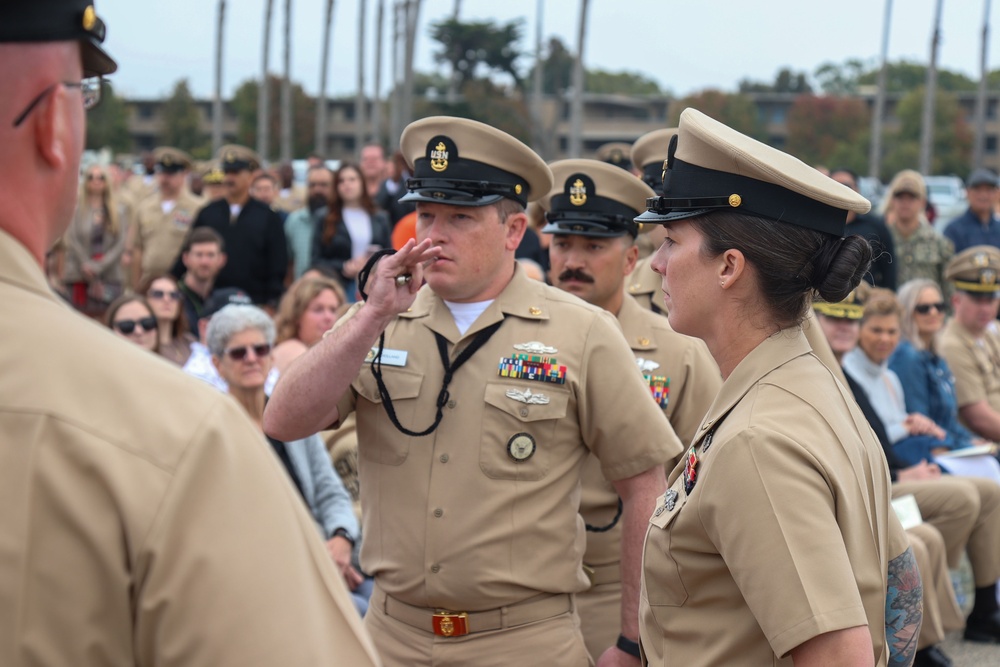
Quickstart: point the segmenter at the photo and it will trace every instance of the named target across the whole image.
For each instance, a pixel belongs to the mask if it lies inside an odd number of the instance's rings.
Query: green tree
[[[860,77],[867,72],[871,71],[871,67],[863,61],[857,58],[848,60],[841,64],[827,62],[819,66],[815,71],[813,75],[823,92],[829,95],[843,95],[856,93]]]
[[[209,137],[202,131],[202,119],[201,114],[190,91],[187,79],[182,79],[175,84],[173,92],[165,101],[162,108],[163,130],[160,139],[161,144],[172,146],[185,151],[194,151],[204,145]]]
[[[887,91],[891,93],[905,93],[926,84],[927,68],[925,64],[909,61],[900,61],[888,64],[886,82]],[[968,92],[975,91],[978,83],[962,73],[938,68],[937,88],[943,91],[960,92]],[[858,78],[858,83],[862,85],[877,85],[878,67],[873,67]]]
[[[449,63],[456,74],[459,89],[468,81],[479,78],[478,70],[483,66],[490,71],[508,75],[512,78],[516,87],[521,87],[522,81],[517,62],[522,54],[518,46],[522,36],[524,23],[521,19],[502,24],[491,21],[473,21],[465,22],[452,18],[431,24],[430,37],[440,44],[440,49],[433,54],[437,63]]]
[[[786,148],[788,152],[811,165],[863,166],[867,149],[862,140],[867,138],[870,115],[865,103],[856,97],[801,95],[795,99],[787,115],[788,138]],[[857,164],[856,158],[860,158],[861,164]]]
[[[523,97],[507,95],[502,87],[487,79],[480,79],[467,82],[463,88],[461,99],[455,104],[448,105],[442,95],[434,99],[418,98],[415,107],[415,118],[446,114],[480,121],[502,130],[526,143],[530,143],[531,131],[528,112]]]
[[[656,81],[640,73],[627,71],[619,72],[610,72],[598,69],[592,70],[588,69],[585,73],[585,90],[589,93],[635,95],[655,95],[664,93]]]
[[[752,92],[805,93],[812,93],[812,87],[809,83],[807,74],[803,72],[795,72],[788,68],[782,68],[777,74],[772,84],[744,79],[739,84],[739,92],[743,93]]]
[[[670,104],[670,126],[676,127],[682,110],[689,107],[694,108],[742,133],[758,139],[762,138],[763,130],[755,105],[746,95],[726,93],[716,90],[706,90],[681,99]]]
[[[128,131],[128,112],[124,99],[116,94],[109,83],[105,82],[101,102],[97,107],[87,113],[87,123],[86,148],[96,150],[107,148],[116,153],[130,152],[132,145],[131,138]]]
[[[300,84],[292,81],[292,141],[293,155],[303,156],[312,151],[315,145],[315,99],[307,95]],[[243,82],[234,93],[231,103],[231,107],[237,119],[237,142],[247,146],[256,146],[257,133],[258,81],[253,78]],[[280,101],[281,77],[270,76],[269,95],[271,109],[279,108]],[[280,136],[280,114],[271,114],[269,119],[271,137]],[[277,158],[277,147],[273,147],[275,152],[271,155],[262,157],[269,160]]]
[[[935,120],[933,154],[931,170],[933,174],[955,174],[965,177],[969,169],[972,143],[972,132],[961,113],[954,93],[939,90],[935,97]],[[883,177],[887,179],[902,169],[915,168],[918,161],[924,93],[923,86],[908,93],[900,100],[896,110],[899,126],[898,132],[887,138],[886,145],[890,147],[883,162]]]
[[[574,56],[558,37],[551,37],[547,49],[547,56],[543,63],[543,93],[550,95],[560,95],[571,85],[574,62]]]

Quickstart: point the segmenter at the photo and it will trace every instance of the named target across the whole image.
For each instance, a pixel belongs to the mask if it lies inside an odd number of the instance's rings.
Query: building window
[[[996,135],[985,136],[984,145],[984,149],[985,153],[990,154],[997,154],[998,139]]]

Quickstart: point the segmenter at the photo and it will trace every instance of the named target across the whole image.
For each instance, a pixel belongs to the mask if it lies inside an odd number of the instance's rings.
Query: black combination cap
[[[540,202],[546,213],[547,226],[542,229],[543,233],[609,238],[629,235],[634,238],[642,231],[634,219],[642,209],[647,198],[655,194],[648,186],[629,172],[605,162],[585,159],[568,159],[550,164],[556,185],[552,192]]]
[[[92,0],[4,0],[0,5],[0,43],[24,43],[80,41],[84,76],[89,77],[110,74],[117,70],[117,64],[101,47],[106,35],[106,25],[96,13]]]
[[[229,305],[253,305],[251,298],[242,290],[235,288],[221,288],[212,292],[212,293],[206,301],[200,313],[200,319],[210,318],[220,310]]]

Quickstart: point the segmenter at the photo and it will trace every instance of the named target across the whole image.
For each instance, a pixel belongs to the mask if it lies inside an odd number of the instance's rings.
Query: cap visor
[[[706,209],[685,210],[673,210],[668,213],[659,213],[648,210],[633,219],[635,222],[645,224],[654,224],[667,225],[675,221],[695,217],[709,212],[715,209]]]
[[[113,73],[117,70],[117,63],[100,47],[91,41],[85,39],[81,44],[81,52],[83,69],[85,77],[101,76]]]
[[[574,235],[597,238],[612,238],[630,235],[628,231],[621,229],[612,230],[605,226],[586,221],[578,221],[563,219],[556,223],[549,223],[540,231],[544,233],[558,235]]]
[[[461,190],[449,189],[422,189],[416,191],[412,191],[399,198],[399,202],[424,202],[444,204],[454,206],[480,207],[496,203],[504,199],[503,195],[497,194],[491,194],[483,196],[477,196]]]

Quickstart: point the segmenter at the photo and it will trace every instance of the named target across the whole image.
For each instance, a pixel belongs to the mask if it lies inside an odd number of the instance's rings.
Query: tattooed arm
[[[885,627],[889,656],[889,666],[908,666],[912,664],[915,655],[922,616],[922,586],[919,572],[911,548],[907,548],[903,553],[889,562],[885,612]]]

